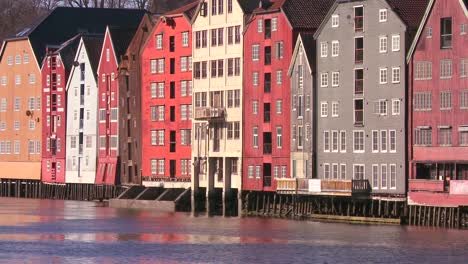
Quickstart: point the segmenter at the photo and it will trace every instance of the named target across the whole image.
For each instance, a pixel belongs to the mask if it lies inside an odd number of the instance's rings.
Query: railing
[[[365,19],[361,16],[356,16],[354,20],[355,22],[355,32],[359,32],[363,30],[363,19]]]
[[[355,125],[362,125],[363,123],[363,110],[355,110]]]
[[[197,120],[204,120],[221,119],[225,117],[225,110],[224,108],[204,107],[196,107],[195,110],[194,119]]]
[[[433,192],[444,192],[444,181],[437,180],[421,179],[410,179],[409,182],[409,191],[413,191],[420,192],[418,191]]]
[[[460,180],[451,180],[450,183],[450,194],[453,195],[468,195],[468,181]]]
[[[355,82],[355,94],[363,94],[363,85],[364,83],[362,79],[357,79]]]
[[[272,154],[272,143],[264,143],[263,146],[263,154]]]
[[[362,64],[363,62],[364,54],[364,50],[362,49],[355,49],[355,64]]]
[[[452,35],[450,34],[446,34],[448,35],[442,35],[441,38],[441,48],[443,49],[447,49],[452,47]]]
[[[367,179],[363,179],[361,180],[352,180],[352,192],[353,194],[362,193],[370,193],[371,189],[369,181]]]
[[[267,176],[268,175],[264,175],[263,178],[263,187],[271,187],[272,185],[272,181],[271,177],[272,179],[271,175]]]
[[[321,182],[321,188],[322,192],[347,192],[351,193],[352,191],[352,181],[348,180],[337,181],[323,180]]]
[[[277,191],[282,192],[296,192],[297,188],[297,181],[296,179],[282,178],[280,179],[276,179]]]
[[[302,178],[298,178],[297,180],[296,178],[297,184],[297,190],[300,192],[309,192],[309,179]]]

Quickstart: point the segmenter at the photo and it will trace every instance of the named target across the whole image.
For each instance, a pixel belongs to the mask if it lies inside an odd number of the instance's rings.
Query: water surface
[[[98,207],[93,203],[85,202],[19,199],[1,199],[0,211],[0,263],[109,263],[296,263],[468,263],[468,231],[414,227],[340,224],[254,218],[193,217],[183,213],[160,213],[149,210],[132,210]]]

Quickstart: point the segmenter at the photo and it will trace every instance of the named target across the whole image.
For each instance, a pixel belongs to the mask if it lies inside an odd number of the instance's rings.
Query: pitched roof
[[[97,73],[97,70],[99,63],[104,37],[104,35],[83,35],[82,39],[90,62],[94,77]]]
[[[237,0],[244,13],[249,14],[251,14],[258,6],[259,8],[260,1],[264,1],[262,0]]]
[[[184,14],[188,17],[189,21],[194,15],[196,10],[199,3],[199,1],[198,0],[178,8],[170,11],[162,15],[165,16],[171,16]]]
[[[121,56],[124,55],[137,29],[137,27],[109,27],[109,31],[112,42],[114,49],[115,55],[117,59],[117,63],[120,63]]]
[[[46,45],[59,45],[79,33],[104,33],[107,25],[138,26],[139,22],[146,11],[142,10],[128,9],[87,8],[57,7],[44,18],[25,28],[15,35],[5,40],[6,41],[29,38],[38,63],[42,61],[45,55],[46,49]]]
[[[283,5],[282,8],[284,12],[288,18],[293,28],[314,29],[318,28],[326,16],[330,8],[333,4],[335,0],[286,0]]]
[[[315,61],[315,44],[314,37],[313,33],[300,33],[296,41],[292,58],[289,67],[288,71],[288,75],[291,76],[293,72],[295,63],[297,62],[297,56],[299,55],[299,51],[301,44],[302,44],[304,52],[305,52],[307,60],[307,65],[311,73],[313,72],[313,69]]]
[[[79,34],[67,41],[62,44],[59,49],[54,52],[55,53],[60,54],[60,55],[62,62],[63,67],[66,69],[66,72],[69,72],[73,64],[77,49],[81,38],[81,34]]]
[[[408,0],[386,0],[392,8],[392,10],[396,12],[402,20],[407,26],[409,31],[414,31],[418,28],[423,16],[429,1],[427,0],[413,0],[409,2]]]

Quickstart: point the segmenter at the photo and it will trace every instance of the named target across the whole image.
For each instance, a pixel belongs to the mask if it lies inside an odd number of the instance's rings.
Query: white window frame
[[[365,178],[365,164],[353,164],[353,179],[356,179],[356,167],[362,167],[363,170],[362,171],[363,177],[361,178]]]
[[[338,72],[332,72],[332,87],[339,87],[340,83],[340,73]]]
[[[388,82],[388,69],[384,67],[380,67],[382,68],[379,68],[379,83],[382,84],[387,84]],[[383,78],[384,76],[385,78],[385,79]]]
[[[392,83],[396,84],[401,82],[401,72],[400,67],[392,67]]]
[[[392,35],[392,42],[391,40],[392,50],[393,52],[397,52],[400,51],[401,46],[401,42],[400,35]]]
[[[365,153],[365,131],[363,130],[353,130],[353,153]],[[362,133],[363,136],[362,137],[363,139],[362,150],[358,150],[354,147],[356,147],[356,138],[355,133]]]
[[[332,117],[339,117],[339,102],[335,101],[333,101],[332,104]]]
[[[321,112],[321,117],[327,117],[328,115],[328,102],[326,102],[322,101],[321,103],[320,114]]]
[[[389,153],[396,153],[397,151],[397,134],[396,130],[392,129],[388,131],[388,147]],[[395,142],[394,145],[394,149],[392,146],[392,135],[393,133]]]
[[[372,164],[372,173],[371,177],[372,181],[372,189],[374,189],[378,190],[380,186],[379,182],[380,176],[380,172],[379,165],[377,164]],[[376,176],[376,182],[374,176]],[[373,174],[376,173],[376,175]]]
[[[388,189],[388,165],[386,164],[381,164],[380,169],[380,185],[381,189]],[[384,179],[384,176],[385,178],[385,187],[383,184],[384,181],[381,179]],[[385,169],[385,176],[384,175],[384,167]]]
[[[328,74],[326,71],[325,73],[321,73],[320,75],[320,79],[321,87],[328,87]]]
[[[372,130],[371,133],[371,143],[372,153],[378,153],[380,149],[380,134],[378,130]]]
[[[332,21],[331,19],[332,26],[331,24],[332,28],[340,27],[339,26],[339,15],[334,14],[333,16],[332,14]]]
[[[401,101],[398,99],[392,99],[392,115],[400,115],[401,109]]]
[[[330,56],[334,57],[338,57],[340,52],[340,42],[336,40],[334,41],[332,41],[332,55]]]
[[[343,131],[340,131],[339,135],[340,153],[346,153],[347,149],[347,135],[346,130],[341,130]],[[343,141],[343,137],[344,135],[344,139]]]
[[[388,151],[388,131],[386,130],[380,130],[380,139],[379,144],[380,152],[383,153],[387,153]],[[384,136],[385,134],[385,138]]]
[[[379,9],[379,22],[387,22],[388,18],[388,14],[387,9]]]
[[[320,45],[320,49],[321,53],[320,53],[322,58],[328,57],[328,43],[326,42],[321,42]]]
[[[387,36],[380,36],[379,39],[379,53],[387,53],[388,51],[388,40]]]

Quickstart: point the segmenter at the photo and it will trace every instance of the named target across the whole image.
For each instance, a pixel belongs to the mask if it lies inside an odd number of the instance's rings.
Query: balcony
[[[226,112],[224,108],[204,107],[196,107],[195,110],[194,119],[197,120],[203,120],[207,121],[214,120],[224,119],[225,117]]]
[[[416,179],[410,179],[409,181],[409,185],[408,190],[411,192],[444,192],[444,181],[440,180],[417,179]]]
[[[371,192],[371,188],[368,180],[344,180],[334,181],[330,180],[308,179],[277,179],[277,191],[283,193],[301,193],[305,194],[309,193],[318,194],[328,194],[332,193],[336,195],[367,195]]]
[[[277,186],[277,190],[278,192],[287,193],[295,193],[298,189],[298,183],[297,179],[294,179],[282,178],[280,179],[276,179]]]

